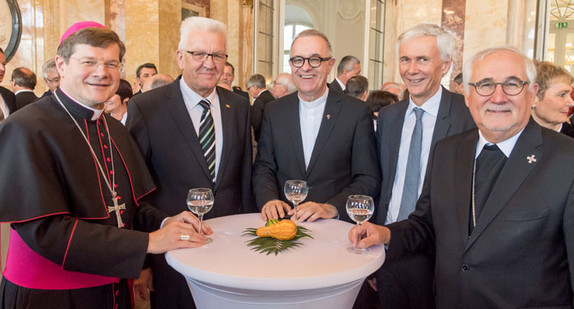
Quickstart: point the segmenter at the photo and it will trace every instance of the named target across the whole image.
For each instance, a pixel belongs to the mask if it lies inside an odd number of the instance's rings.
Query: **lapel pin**
[[[331,116],[330,114],[327,114],[326,117],[328,120],[332,117]]]
[[[229,109],[231,107],[229,106],[231,105],[227,104],[224,106]]]
[[[534,154],[533,154],[529,156],[527,156],[528,163],[531,164],[532,164],[532,163],[537,161]]]

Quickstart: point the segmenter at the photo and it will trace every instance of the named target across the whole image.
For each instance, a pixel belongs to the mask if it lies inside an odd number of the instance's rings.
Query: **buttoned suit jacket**
[[[306,201],[333,204],[337,209],[342,220],[350,221],[345,206],[348,195],[353,194],[376,195],[379,188],[378,164],[376,159],[375,140],[373,125],[366,106],[363,102],[335,91],[329,91],[321,124],[307,170],[305,164],[299,114],[299,100],[297,92],[283,97],[268,104],[265,109],[256,159],[254,166],[253,184],[257,205],[261,209],[266,202],[277,198],[289,203],[284,195],[283,188],[286,181],[292,179],[306,180],[310,189]]]
[[[38,98],[33,92],[29,91],[24,91],[15,95],[16,102],[16,106],[17,110],[18,110],[29,104],[34,102],[38,100]]]
[[[223,136],[223,146],[216,181],[213,186],[200,143],[182,96],[179,77],[173,83],[133,97],[128,104],[128,118],[126,124],[141,150],[158,189],[149,195],[149,202],[171,216],[187,210],[186,201],[188,190],[192,188],[212,188],[215,198],[213,208],[203,217],[210,218],[255,211],[251,188],[251,172],[252,152],[248,101],[240,96],[220,87],[216,88],[219,99]],[[153,282],[155,290],[152,300],[153,308],[194,308],[192,297],[184,278],[167,264],[163,255],[151,255],[151,264],[153,271]]]
[[[422,193],[415,210],[408,219],[388,226],[392,233],[387,256],[394,258],[420,250],[429,245],[436,246],[436,273],[437,308],[572,308],[573,300],[572,286],[574,270],[574,174],[566,171],[574,171],[574,140],[567,136],[541,127],[531,120],[518,139],[499,176],[478,218],[476,226],[469,236],[469,227],[471,208],[473,163],[479,130],[472,130],[437,142]]]
[[[377,121],[377,147],[382,179],[381,188],[376,215],[376,224],[385,224],[386,219],[396,173],[400,143],[406,111],[409,103],[409,98],[383,108],[379,113]],[[443,87],[442,94],[431,142],[431,151],[438,141],[450,136],[457,134],[476,127],[462,95],[450,92]]]

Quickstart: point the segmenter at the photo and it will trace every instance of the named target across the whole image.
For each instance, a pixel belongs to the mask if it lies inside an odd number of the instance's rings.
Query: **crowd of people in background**
[[[296,35],[290,49],[290,72],[268,77],[253,73],[242,87],[234,84],[235,68],[228,60],[225,24],[209,18],[191,17],[182,22],[180,40],[174,55],[182,74],[175,78],[163,73],[151,62],[138,66],[134,84],[120,77],[125,46],[114,32],[97,23],[75,25],[63,35],[56,57],[43,64],[41,75],[48,89],[39,99],[34,93],[38,76],[28,68],[14,68],[10,77],[11,91],[0,86],[0,179],[11,179],[0,186],[0,221],[14,222],[11,242],[15,243],[2,284],[1,302],[7,307],[38,306],[49,299],[63,308],[76,305],[130,308],[132,295],[151,302],[152,308],[192,308],[194,301],[184,278],[169,266],[161,253],[174,249],[200,246],[206,239],[198,230],[198,221],[182,203],[189,188],[202,187],[213,189],[215,202],[205,219],[247,212],[260,212],[264,220],[290,217],[298,222],[330,219],[352,222],[344,208],[348,196],[356,193],[376,198],[377,209],[370,222],[351,230],[349,240],[359,246],[388,245],[385,264],[365,281],[354,308],[471,308],[572,306],[574,228],[574,173],[560,173],[574,163],[574,131],[570,118],[574,104],[571,96],[574,79],[568,71],[550,62],[532,61],[510,46],[485,50],[472,57],[453,79],[450,91],[440,82],[452,69],[456,38],[437,24],[415,24],[396,39],[401,81],[388,81],[378,87],[361,74],[361,61],[350,54],[336,61],[327,35],[311,28]],[[305,179],[311,189],[305,201],[294,212],[281,189],[289,179]],[[31,270],[14,267],[16,257],[39,261]],[[0,82],[5,77],[6,57],[0,48]],[[50,282],[47,275],[64,275],[60,281]],[[37,271],[38,283],[24,274]],[[328,76],[336,66],[336,77],[328,84]],[[136,278],[131,291],[125,278]],[[213,232],[205,225],[204,235]]]

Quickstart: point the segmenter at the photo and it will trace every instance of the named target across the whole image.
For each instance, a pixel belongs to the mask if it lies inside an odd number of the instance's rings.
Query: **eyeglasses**
[[[60,77],[56,77],[52,79],[46,78],[46,81],[49,83],[58,83],[60,81]]]
[[[332,57],[328,57],[324,58],[317,56],[308,57],[308,58],[303,57],[299,56],[296,56],[289,59],[294,68],[301,68],[304,64],[306,60],[312,68],[316,68],[320,66],[324,61],[328,61],[332,59]]]
[[[189,54],[192,55],[193,60],[200,62],[202,61],[206,61],[209,56],[211,56],[214,62],[223,62],[227,61],[228,56],[227,54],[217,53],[208,53],[200,51],[185,51]]]
[[[114,61],[108,61],[104,62],[103,60],[99,60],[94,58],[78,58],[71,56],[69,57],[79,62],[84,68],[89,69],[94,69],[100,66],[100,64],[103,64],[106,69],[113,70],[117,70],[121,68],[123,64],[121,62],[113,60]]]
[[[515,96],[519,94],[523,91],[525,85],[529,83],[528,81],[523,81],[519,79],[510,79],[504,82],[496,83],[489,79],[485,79],[476,83],[469,83],[469,85],[474,87],[477,93],[482,96],[490,96],[495,92],[497,85],[501,85],[503,91],[506,95],[511,96]]]

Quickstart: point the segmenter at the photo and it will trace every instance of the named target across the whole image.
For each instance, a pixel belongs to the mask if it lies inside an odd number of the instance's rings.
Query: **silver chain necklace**
[[[105,117],[102,117],[105,129],[108,135],[108,142],[110,154],[110,159],[112,170],[112,182],[111,185],[106,174],[89,141],[86,135],[83,131],[78,123],[65,106],[58,96],[56,92],[53,93],[58,102],[70,117],[78,129],[85,141],[89,148],[94,159],[97,163],[99,170],[103,177],[112,197],[113,206],[107,206],[108,212],[116,212],[118,227],[122,229],[124,225],[121,216],[120,211],[126,209],[125,204],[118,204],[117,196],[117,192],[114,190],[115,186],[115,170],[113,153],[112,149],[111,136]]]

